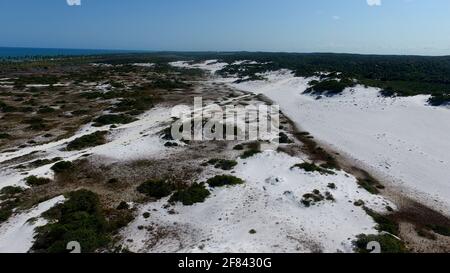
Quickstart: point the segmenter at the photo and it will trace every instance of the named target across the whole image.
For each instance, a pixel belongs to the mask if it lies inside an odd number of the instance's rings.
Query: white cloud
[[[367,0],[367,4],[370,6],[381,6],[382,2],[381,0]]]
[[[340,20],[341,19],[340,16],[334,15],[336,16],[331,17],[335,20]]]
[[[68,5],[71,6],[80,6],[81,4],[81,0],[66,0]]]

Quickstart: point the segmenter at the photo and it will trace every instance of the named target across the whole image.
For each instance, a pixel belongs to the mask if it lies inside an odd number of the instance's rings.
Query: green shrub
[[[100,131],[87,135],[83,136],[72,141],[67,145],[67,150],[70,151],[78,150],[82,150],[89,147],[93,147],[105,144],[106,142],[105,135],[106,137],[107,132],[105,131]]]
[[[429,231],[423,228],[416,228],[416,231],[419,236],[430,240],[435,240],[437,239],[436,235]]]
[[[376,229],[381,232],[382,231],[384,231],[398,236],[399,232],[399,227],[398,223],[383,215],[379,214],[372,210],[366,207],[364,207],[364,209],[368,215],[372,217],[373,219],[377,224],[377,225]]]
[[[118,115],[114,114],[107,114],[94,119],[94,126],[99,127],[106,125],[119,124],[127,124],[135,121],[136,119],[133,118],[127,115],[121,114]]]
[[[369,178],[365,179],[358,179],[358,182],[359,186],[363,188],[372,194],[379,194],[381,189],[384,189],[384,186],[383,186],[377,181],[373,179]]]
[[[165,180],[149,180],[138,186],[137,191],[148,196],[159,199],[165,197],[169,196],[175,188],[173,184]]]
[[[198,203],[204,202],[204,201],[210,194],[209,190],[207,189],[206,188],[204,183],[195,183],[190,186],[190,187],[176,191],[171,197],[169,201],[170,202],[172,203],[177,202],[182,202],[184,206],[189,206]]]
[[[129,206],[127,202],[123,201],[118,205],[117,210],[128,210],[129,208]]]
[[[437,106],[446,105],[450,104],[450,94],[434,94],[428,101],[428,103],[433,106]]]
[[[215,168],[225,170],[232,170],[238,163],[234,160],[216,159],[212,159],[208,161],[208,164],[213,165],[214,165]]]
[[[0,139],[7,139],[11,138],[11,135],[6,133],[0,133]]]
[[[315,190],[311,193],[304,194],[302,199],[301,202],[304,206],[309,207],[314,204],[320,202],[324,200],[325,198],[320,192],[319,190]],[[334,201],[334,198],[333,199]]]
[[[47,125],[45,124],[45,120],[41,119],[43,118],[36,117],[32,117],[34,118],[30,118],[23,121],[23,123],[28,124],[29,126],[28,128],[32,130],[38,131],[41,130],[45,130],[47,129]]]
[[[16,186],[8,186],[6,187],[5,187],[0,190],[0,194],[3,195],[12,195],[19,194],[24,192],[24,189],[20,187]]]
[[[279,134],[279,143],[284,144],[289,144],[294,142],[285,134],[286,133],[281,132]]]
[[[100,207],[99,198],[95,193],[85,190],[80,190],[69,194],[69,199],[65,202],[47,211],[44,215],[52,219],[50,223],[42,227],[37,228],[37,232],[36,239],[32,247],[32,251],[37,252],[60,253],[67,253],[66,247],[67,243],[71,241],[76,241],[80,243],[82,252],[87,253],[93,252],[107,245],[110,240],[108,233],[108,224],[104,215]]]
[[[370,235],[360,234],[357,238],[353,243],[355,247],[355,251],[359,253],[369,253],[373,250],[368,250],[367,247],[370,242],[378,242],[381,246],[381,253],[404,253],[408,252],[403,242],[392,236],[388,234],[380,235]]]
[[[242,159],[246,159],[252,157],[257,154],[261,153],[261,151],[260,150],[256,150],[250,149],[252,150],[248,150],[244,152],[241,156]]]
[[[450,227],[446,226],[436,225],[428,225],[428,227],[436,233],[441,235],[444,236],[450,237]]]
[[[239,151],[244,150],[245,147],[241,144],[239,144],[233,147],[235,148],[232,149]]]
[[[311,87],[306,90],[305,93],[308,93],[316,95],[320,95],[333,96],[339,94],[343,92],[345,88],[349,87],[353,87],[355,85],[352,80],[346,79],[344,79],[339,81],[337,80],[325,80],[320,82],[316,81],[314,81],[310,82]]]
[[[321,174],[332,175],[336,175],[336,173],[330,170],[323,168],[312,163],[310,163],[304,162],[306,163],[297,164],[291,167],[291,170],[297,168],[302,169],[307,172],[318,172]]]
[[[231,185],[237,185],[242,184],[245,182],[241,179],[233,176],[227,175],[219,175],[217,176],[216,176],[207,180],[207,183],[212,187],[219,187]]]
[[[40,107],[38,110],[38,113],[41,114],[45,114],[54,113],[56,110],[54,108],[47,106],[42,106],[44,107]]]
[[[27,185],[32,186],[39,186],[47,184],[51,182],[51,179],[47,178],[39,177],[32,175],[34,176],[30,176],[25,179]]]
[[[63,160],[61,159],[63,158],[57,157],[50,159],[40,159],[33,161],[32,162],[27,165],[32,168],[36,168],[50,164]]]
[[[74,166],[72,162],[64,161],[60,161],[52,166],[51,169],[52,170],[56,173],[62,173],[66,171],[71,170]]]

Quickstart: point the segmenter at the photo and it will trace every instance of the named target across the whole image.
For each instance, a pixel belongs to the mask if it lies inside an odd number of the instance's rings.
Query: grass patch
[[[39,177],[33,175],[26,178],[25,181],[27,185],[33,187],[37,186],[41,186],[47,184],[51,182],[51,179],[47,178]]]
[[[219,187],[237,185],[242,184],[245,182],[241,179],[233,176],[227,175],[220,175],[216,176],[207,180],[207,183],[212,187]]]
[[[336,173],[332,171],[316,165],[312,163],[310,163],[304,162],[306,163],[297,164],[291,167],[291,170],[297,168],[301,169],[307,172],[319,172],[320,174],[329,175],[336,175]]]
[[[80,150],[82,150],[86,148],[93,147],[105,144],[106,142],[105,135],[108,133],[105,131],[100,131],[94,133],[77,138],[68,144],[66,149],[69,151]]]
[[[137,191],[150,197],[156,198],[158,199],[169,196],[175,188],[173,184],[165,180],[149,180],[145,182],[138,186]]]
[[[406,253],[408,252],[403,242],[392,236],[388,234],[380,235],[370,235],[360,234],[357,238],[353,243],[355,247],[355,251],[359,253],[369,253],[373,250],[368,250],[367,247],[370,242],[378,242],[381,246],[381,253]]]
[[[210,194],[209,190],[207,189],[206,188],[204,183],[195,183],[188,187],[189,188],[179,190],[174,193],[169,200],[169,202],[173,203],[178,202],[182,202],[184,206],[189,206],[198,203],[204,202],[204,201]]]

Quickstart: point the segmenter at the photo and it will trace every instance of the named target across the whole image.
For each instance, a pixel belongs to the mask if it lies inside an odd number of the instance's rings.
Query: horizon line
[[[0,44],[0,48],[19,49],[38,49],[61,50],[66,50],[105,51],[131,53],[197,53],[252,53],[275,54],[319,54],[342,55],[354,55],[377,56],[388,56],[421,57],[450,57],[450,54],[437,55],[415,54],[376,53],[343,52],[321,51],[323,52],[317,51],[306,52],[294,51],[265,51],[257,50],[253,51],[245,50],[165,50],[143,49],[116,49],[94,48],[81,48],[59,47],[41,47],[19,46],[1,46]]]

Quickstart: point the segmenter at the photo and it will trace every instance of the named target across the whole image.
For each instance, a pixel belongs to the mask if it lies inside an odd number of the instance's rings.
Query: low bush
[[[380,235],[370,235],[360,234],[357,238],[353,243],[355,247],[355,251],[359,253],[369,253],[374,250],[367,249],[369,242],[378,242],[381,247],[381,253],[407,253],[408,251],[403,242],[392,236],[388,234]]]
[[[448,105],[450,104],[450,94],[435,94],[437,95],[433,95],[428,101],[429,104],[433,106],[437,106]]]
[[[214,165],[215,168],[225,170],[232,170],[238,163],[234,160],[216,159],[212,159],[207,162],[210,165]]]
[[[34,187],[35,186],[41,186],[47,184],[51,182],[51,179],[47,178],[39,177],[32,175],[34,176],[30,176],[25,179],[27,185],[30,186]]]
[[[106,137],[107,132],[105,131],[100,131],[87,135],[83,136],[72,141],[68,144],[66,149],[69,151],[80,150],[82,150],[86,148],[93,147],[105,144],[106,142],[105,135]]]
[[[80,190],[69,194],[69,199],[65,202],[47,211],[44,215],[52,220],[50,223],[37,229],[36,239],[32,247],[32,252],[61,253],[69,252],[66,248],[67,242],[74,241],[80,242],[82,253],[91,253],[107,245],[110,240],[108,233],[108,224],[100,206],[99,198],[95,193],[85,190]]]
[[[324,200],[326,198],[317,190],[315,190],[311,193],[304,194],[302,199],[301,202],[304,206],[309,207],[314,204],[320,202]]]
[[[343,92],[345,88],[349,87],[353,87],[355,85],[354,82],[348,79],[343,79],[339,81],[338,80],[328,79],[330,80],[325,80],[320,82],[318,81],[314,81],[310,82],[311,87],[306,90],[305,93],[307,93],[317,95],[333,96],[339,94]]]
[[[0,139],[7,139],[11,138],[11,135],[7,133],[0,133]]]
[[[241,179],[233,176],[227,175],[219,175],[217,176],[216,176],[207,180],[207,183],[212,187],[219,187],[233,185],[237,185],[242,184],[245,182]]]
[[[156,198],[158,199],[169,196],[175,188],[173,184],[165,180],[149,180],[145,182],[138,186],[137,191],[150,197]]]
[[[384,186],[383,186],[377,181],[373,179],[369,178],[365,179],[358,179],[358,185],[368,191],[369,193],[374,194],[379,194],[380,192],[380,190],[384,189]]]
[[[37,112],[40,114],[45,114],[54,113],[56,110],[54,108],[47,106],[42,106],[44,107],[40,107]]]
[[[118,205],[117,210],[128,210],[129,208],[129,206],[127,202],[123,201]]]
[[[368,215],[372,217],[373,219],[377,224],[376,229],[381,232],[382,231],[398,236],[399,232],[399,225],[393,220],[392,220],[386,216],[379,214],[372,210],[366,207],[364,207],[364,209]]]
[[[332,171],[316,165],[312,163],[308,163],[307,162],[303,163],[297,164],[291,167],[291,170],[297,168],[301,169],[307,172],[319,172],[320,174],[329,175],[336,175],[336,173]]]
[[[443,236],[450,237],[450,227],[446,226],[436,225],[428,225],[428,227],[436,233]]]
[[[190,187],[176,191],[171,197],[169,201],[169,202],[173,203],[178,202],[182,202],[184,206],[189,206],[198,203],[204,202],[204,201],[210,194],[209,190],[207,189],[206,188],[204,183],[195,183],[190,186]]]
[[[52,170],[56,173],[62,173],[72,169],[74,166],[72,162],[66,161],[60,161],[52,166],[51,169]]]
[[[3,195],[12,195],[19,194],[24,192],[24,189],[20,187],[16,186],[8,186],[6,187],[5,187],[0,190],[0,194]]]
[[[94,119],[94,126],[99,127],[106,125],[119,124],[127,124],[132,122],[136,120],[136,119],[131,117],[127,115],[121,114],[115,115],[117,114],[107,114]]]

